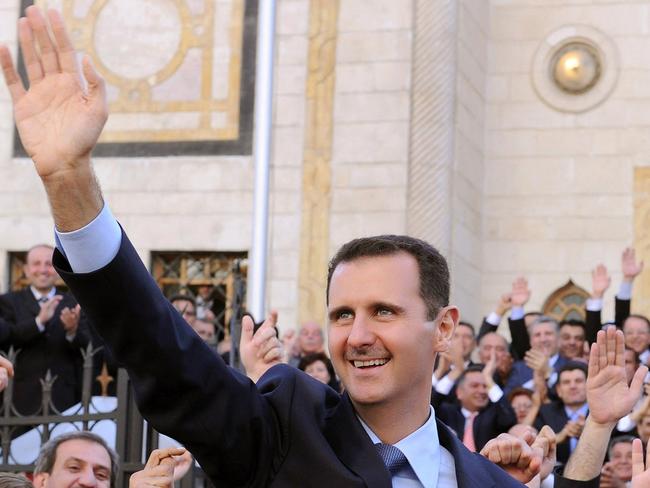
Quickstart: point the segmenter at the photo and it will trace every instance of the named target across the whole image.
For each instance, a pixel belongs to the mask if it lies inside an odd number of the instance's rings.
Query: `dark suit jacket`
[[[561,431],[569,420],[564,409],[564,404],[560,401],[556,401],[551,403],[543,405],[541,407],[534,425],[538,430],[545,425],[549,425],[557,434]],[[557,445],[557,460],[561,463],[566,463],[570,455],[570,442],[568,438],[567,440]]]
[[[53,316],[45,325],[45,332],[40,332],[35,322],[35,318],[41,310],[30,289],[0,295],[0,315],[11,327],[11,340],[4,346],[13,345],[15,350],[20,350],[16,360],[14,384],[14,405],[21,414],[34,414],[41,405],[41,380],[49,369],[57,378],[52,388],[52,399],[56,409],[63,410],[80,401],[81,375],[82,356],[80,350],[88,344],[88,335],[86,325],[81,321],[76,335],[73,341],[66,340],[64,328],[59,318],[62,308],[76,306],[76,302],[71,295],[65,293]]]
[[[490,402],[474,419],[473,428],[474,439],[477,451],[481,450],[487,442],[502,433],[506,433],[511,427],[517,423],[516,416],[513,410],[504,397],[498,402],[494,403]],[[462,413],[460,404],[454,404],[446,403],[439,406],[436,411],[437,417],[450,427],[456,434],[461,441],[464,435],[465,422],[465,418]]]
[[[596,342],[597,333],[602,327],[601,311],[592,311],[586,310],[586,339],[590,345]],[[617,327],[622,329],[624,322],[630,314],[631,300],[622,300],[615,296],[615,323]]]
[[[92,323],[110,346],[118,361],[127,367],[141,412],[155,428],[177,440],[192,452],[216,486],[231,487],[356,487],[391,488],[390,475],[360,423],[348,398],[285,364],[273,367],[255,384],[237,371],[230,369],[187,325],[178,313],[162,295],[123,233],[121,247],[113,261],[99,271],[86,274],[72,274],[62,254],[55,252],[55,266],[86,311]],[[438,423],[440,442],[454,455],[459,488],[517,487],[521,485],[483,457],[469,452],[443,424]]]

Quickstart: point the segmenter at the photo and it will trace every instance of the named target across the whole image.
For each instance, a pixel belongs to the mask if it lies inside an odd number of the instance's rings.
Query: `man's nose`
[[[98,486],[98,481],[92,468],[90,466],[82,470],[78,479],[79,485],[85,488],[94,488]]]
[[[373,344],[376,337],[370,326],[368,319],[360,315],[356,315],[347,341],[349,346],[356,347],[361,347]]]

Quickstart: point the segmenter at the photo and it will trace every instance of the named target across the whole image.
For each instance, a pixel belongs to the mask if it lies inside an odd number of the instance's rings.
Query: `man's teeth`
[[[388,361],[388,359],[375,359],[373,360],[361,361],[357,360],[353,361],[355,367],[359,368],[360,367],[380,366],[386,364]]]

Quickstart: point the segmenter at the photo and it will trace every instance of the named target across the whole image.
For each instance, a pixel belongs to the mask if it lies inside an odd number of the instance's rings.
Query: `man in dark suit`
[[[328,275],[329,352],[347,391],[343,396],[302,372],[281,364],[270,368],[256,384],[230,368],[191,330],[165,298],[104,203],[88,157],[107,118],[104,84],[87,60],[82,63],[88,91],[82,86],[76,56],[59,13],[48,11],[55,43],[38,8],[30,7],[20,25],[21,48],[31,83],[29,91],[24,89],[5,46],[0,47],[0,61],[15,105],[16,125],[22,141],[46,187],[61,247],[54,256],[58,269],[118,359],[130,372],[140,410],[153,426],[187,446],[217,486],[344,487],[458,486],[462,488],[519,487],[520,483],[480,455],[470,453],[447,427],[436,421],[429,403],[432,370],[437,353],[446,350],[459,316],[457,308],[449,304],[449,273],[444,257],[423,241],[401,236],[384,236],[355,240],[345,245],[332,260]],[[247,334],[253,329],[249,317],[243,327]]]
[[[58,294],[54,284],[57,276],[52,264],[52,247],[45,245],[36,245],[28,251],[24,268],[25,275],[30,285],[25,289],[0,296],[0,316],[8,323],[11,330],[10,344],[19,352],[16,359],[13,399],[16,409],[23,415],[35,413],[41,407],[41,379],[45,377],[48,370],[56,379],[52,387],[52,402],[59,411],[63,410],[80,400],[82,349],[88,344],[88,335],[80,318],[80,309],[72,296],[68,294]]]
[[[443,403],[436,410],[437,417],[453,429],[468,449],[474,452],[479,452],[488,441],[509,430],[516,422],[516,415],[504,396],[498,402],[492,402],[488,396],[488,386],[482,371],[483,367],[479,365],[467,368],[458,380],[456,391],[457,403]]]
[[[574,450],[588,414],[589,410],[586,397],[586,390],[587,368],[585,364],[580,362],[569,362],[560,370],[556,389],[559,400],[541,406],[538,416],[535,422],[535,427],[539,429],[544,425],[548,425],[557,433],[557,450],[558,462],[564,463],[568,460],[570,453]]]

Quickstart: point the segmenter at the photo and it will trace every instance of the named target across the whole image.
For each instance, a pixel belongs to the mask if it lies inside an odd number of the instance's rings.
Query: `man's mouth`
[[[381,366],[385,365],[390,359],[386,358],[380,358],[382,359],[359,360],[351,360],[350,362],[355,368],[359,368],[361,369],[374,367]]]

